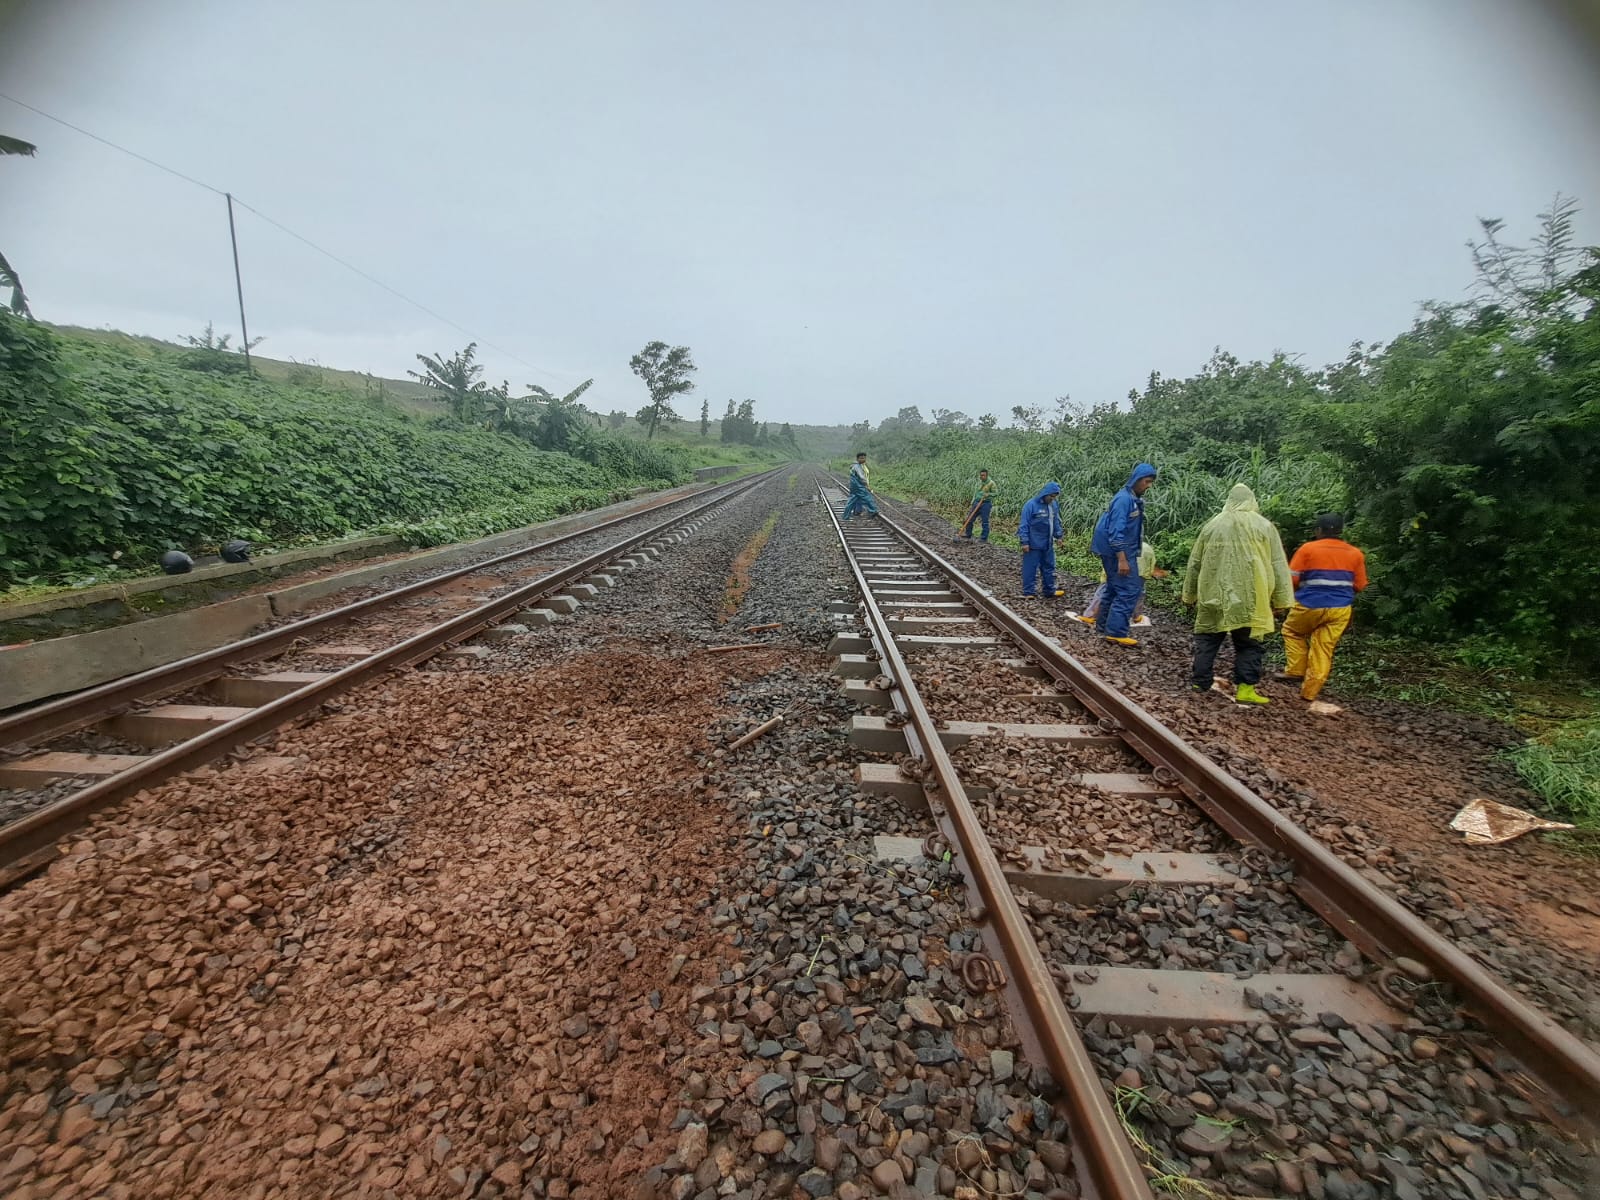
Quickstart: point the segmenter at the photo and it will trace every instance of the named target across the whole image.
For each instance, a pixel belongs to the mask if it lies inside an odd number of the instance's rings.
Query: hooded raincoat
[[[1024,504],[1021,513],[1017,536],[1024,549],[1042,550],[1052,548],[1052,540],[1064,536],[1057,504],[1045,504],[1045,497],[1060,495],[1061,489],[1059,483],[1052,481],[1046,483],[1035,496]]]
[[[1037,494],[1023,506],[1018,529],[1018,537],[1023,549],[1022,566],[1022,591],[1024,595],[1036,595],[1036,583],[1042,584],[1043,593],[1050,597],[1056,593],[1054,540],[1064,535],[1057,504],[1045,502],[1045,498],[1059,495],[1061,489],[1058,483],[1051,481],[1044,485]]]
[[[1114,557],[1120,552],[1126,554],[1130,561],[1139,553],[1143,539],[1143,500],[1133,492],[1133,487],[1140,479],[1157,476],[1158,472],[1150,463],[1140,463],[1134,467],[1126,484],[1114,496],[1106,512],[1101,515],[1095,527],[1090,549],[1099,558]]]
[[[1273,609],[1287,609],[1293,601],[1292,582],[1278,530],[1261,513],[1251,488],[1240,483],[1232,487],[1222,512],[1205,524],[1196,539],[1184,578],[1183,600],[1196,606],[1195,633],[1220,633],[1247,628],[1258,638],[1275,630]]]

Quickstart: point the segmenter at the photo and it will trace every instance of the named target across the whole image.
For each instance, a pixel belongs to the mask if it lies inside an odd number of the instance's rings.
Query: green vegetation
[[[1545,801],[1554,817],[1571,822],[1590,830],[1600,830],[1600,717],[1566,723],[1544,737],[1529,741],[1507,754],[1519,774]]]
[[[1316,512],[1333,509],[1351,515],[1351,538],[1368,551],[1375,586],[1363,605],[1367,618],[1390,630],[1436,643],[1474,638],[1480,653],[1540,666],[1600,667],[1600,623],[1591,600],[1600,590],[1600,562],[1589,548],[1600,523],[1600,251],[1572,245],[1573,205],[1558,198],[1529,249],[1501,244],[1499,221],[1484,222],[1484,240],[1474,244],[1480,296],[1467,304],[1429,304],[1411,330],[1386,345],[1355,346],[1343,361],[1315,371],[1284,356],[1247,364],[1219,350],[1196,376],[1178,381],[1154,376],[1127,404],[1076,408],[1063,398],[1048,431],[982,430],[958,413],[939,412],[931,425],[907,408],[865,439],[885,485],[963,512],[979,467],[987,466],[1003,486],[995,518],[1007,522],[1046,478],[1063,483],[1062,519],[1079,546],[1134,463],[1150,460],[1162,470],[1147,511],[1160,562],[1181,568],[1198,526],[1217,512],[1234,482],[1249,483],[1291,549],[1308,536]],[[1018,408],[1019,425],[1043,424],[1042,413]]]
[[[318,378],[282,383],[214,368],[208,359],[231,355],[216,339],[188,350],[133,340],[68,336],[3,312],[0,317],[0,545],[0,586],[105,576],[119,569],[145,569],[169,547],[202,552],[232,537],[280,545],[377,529],[395,531],[423,544],[482,534],[605,503],[631,487],[682,482],[691,463],[683,451],[604,434],[571,412],[556,425],[564,453],[540,450],[529,442],[550,428],[544,404],[530,430],[513,419],[504,434],[445,415],[424,422],[369,393],[325,384]]]
[[[1092,571],[1086,548],[1094,522],[1136,461],[1151,461],[1162,473],[1148,500],[1148,527],[1161,565],[1181,572],[1195,533],[1237,481],[1250,484],[1291,551],[1308,537],[1316,513],[1336,509],[1350,517],[1349,537],[1367,551],[1374,586],[1361,602],[1362,637],[1341,653],[1341,685],[1547,723],[1527,679],[1593,678],[1600,665],[1600,562],[1593,549],[1600,522],[1600,250],[1575,244],[1573,202],[1557,197],[1528,246],[1507,244],[1501,221],[1484,221],[1471,250],[1477,288],[1467,303],[1425,305],[1411,329],[1386,344],[1354,345],[1343,360],[1316,371],[1281,355],[1245,363],[1221,350],[1192,378],[1151,378],[1122,405],[1015,407],[1011,430],[986,429],[959,413],[905,408],[871,432],[852,430],[874,457],[875,485],[894,495],[922,497],[947,517],[963,516],[978,469],[987,466],[1002,487],[994,518],[1003,542],[1024,502],[1048,478],[1062,482],[1068,565]],[[1517,766],[1554,812],[1599,824],[1600,758],[1587,723],[1519,750]],[[1595,715],[1592,695],[1573,714]]]
[[[646,428],[646,441],[652,440],[659,425],[664,422],[681,420],[672,406],[674,396],[685,395],[695,387],[689,377],[697,370],[687,346],[668,347],[663,341],[653,340],[630,360],[630,368],[646,384],[651,402],[637,411],[636,420]]]
[[[4,256],[0,253],[0,288],[10,292],[8,307],[14,315],[29,316],[29,308],[25,292],[18,276]],[[25,141],[0,134],[0,156],[33,156],[37,150],[34,145]]]
[[[1193,1197],[1202,1200],[1218,1200],[1219,1194],[1202,1180],[1189,1176],[1184,1166],[1161,1155],[1144,1135],[1135,1120],[1150,1100],[1145,1088],[1131,1088],[1118,1085],[1113,1088],[1112,1100],[1119,1123],[1130,1144],[1143,1160],[1152,1190],[1158,1194],[1179,1197]],[[1224,1122],[1201,1116],[1198,1121],[1231,1129],[1238,1122]]]
[[[772,430],[769,423],[756,421],[753,401],[747,399],[736,406],[731,397],[727,403],[727,408],[719,424],[719,438],[723,443],[744,445],[796,455],[800,452],[795,432],[790,423],[784,421],[777,431]],[[708,432],[709,426],[708,413],[703,409],[702,430]]]
[[[327,367],[315,361],[281,360],[262,356],[258,350],[252,349],[251,361],[255,374],[265,379],[307,387],[345,391],[388,405],[415,416],[429,419],[447,412],[446,402],[438,393],[413,380],[379,378],[369,373]],[[65,337],[112,346],[140,354],[172,352],[174,343],[157,338],[114,330],[47,323],[47,327]],[[187,345],[192,345],[192,339],[184,335],[178,340]]]
[[[633,441],[641,445],[649,444],[684,454],[692,466],[699,467],[744,464],[771,464],[794,460],[797,456],[795,452],[765,446],[757,447],[721,441],[718,437],[718,422],[713,418],[707,438],[698,433],[698,422],[671,422],[659,424],[652,443],[646,443],[646,431],[630,422],[615,433],[618,438]]]

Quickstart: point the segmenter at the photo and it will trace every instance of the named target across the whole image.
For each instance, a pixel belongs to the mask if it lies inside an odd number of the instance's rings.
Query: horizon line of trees
[[[784,449],[800,453],[792,426],[789,422],[783,422],[777,431],[773,432],[769,422],[756,421],[753,400],[747,399],[737,404],[730,398],[720,422],[719,439],[724,444],[737,444]],[[708,436],[709,427],[709,409],[703,407],[701,422],[702,437]]]

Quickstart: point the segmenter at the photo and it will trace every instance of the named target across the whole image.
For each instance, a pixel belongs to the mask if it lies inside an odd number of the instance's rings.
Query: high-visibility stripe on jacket
[[[1308,609],[1343,608],[1352,606],[1355,593],[1365,589],[1368,584],[1364,556],[1361,550],[1340,539],[1324,537],[1304,544],[1296,552],[1289,566],[1295,581],[1295,601]]]

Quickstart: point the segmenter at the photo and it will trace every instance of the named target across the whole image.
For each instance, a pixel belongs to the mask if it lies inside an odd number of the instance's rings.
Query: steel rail
[[[1382,891],[1300,827],[1105,681],[935,550],[885,514],[882,523],[945,578],[983,616],[1010,635],[1059,684],[1071,691],[1091,712],[1118,725],[1118,734],[1152,765],[1168,769],[1186,795],[1235,839],[1286,858],[1295,868],[1294,890],[1332,927],[1382,965],[1407,957],[1427,966],[1434,978],[1453,984],[1490,1033],[1545,1085],[1554,1099],[1592,1122],[1600,1120],[1600,1054],[1507,986],[1448,939],[1433,930],[1405,906]]]
[[[102,719],[127,706],[205,682],[233,666],[289,648],[298,639],[486,569],[550,550],[663,508],[696,499],[690,496],[665,499],[585,528],[431,576],[229,644],[21,710],[0,718],[0,747],[24,744],[67,733]],[[741,482],[712,489],[712,494],[740,486]]]
[[[861,596],[869,629],[907,720],[908,745],[928,763],[938,784],[926,786],[935,815],[943,810],[956,837],[963,863],[982,900],[983,918],[998,941],[1026,1018],[1062,1095],[1078,1159],[1101,1200],[1153,1200],[1153,1192],[1099,1080],[1099,1074],[1071,1018],[952,761],[876,601],[837,514],[822,496]]]
[[[577,582],[612,560],[733,499],[767,478],[765,474],[741,481],[733,489],[500,596],[181,743],[144,759],[137,765],[83,789],[0,828],[0,868],[39,852],[81,825],[94,813],[136,792],[211,761],[230,750],[316,708],[334,696],[391,669],[410,665],[466,638],[532,602]]]

